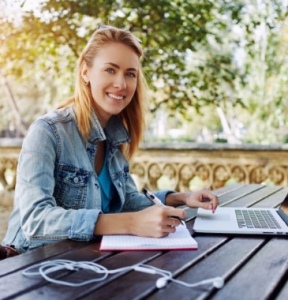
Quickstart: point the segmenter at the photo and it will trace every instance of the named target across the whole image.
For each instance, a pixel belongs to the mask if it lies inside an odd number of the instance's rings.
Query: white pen
[[[143,188],[142,191],[145,196],[156,205],[161,206],[165,206],[160,199],[155,196],[155,195],[150,192],[145,188]],[[170,216],[173,218],[179,219],[178,220],[182,223],[180,224],[184,225],[184,221],[179,218],[180,217],[174,216]]]
[[[156,205],[164,206],[164,205],[159,198],[158,198],[153,194],[147,190],[148,189],[143,188],[142,191],[146,197],[150,200]]]

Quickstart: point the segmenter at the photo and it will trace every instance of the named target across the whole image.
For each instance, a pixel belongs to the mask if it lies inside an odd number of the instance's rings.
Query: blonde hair
[[[84,138],[87,140],[91,129],[91,119],[93,108],[93,98],[91,93],[90,86],[85,84],[83,77],[81,75],[81,71],[84,63],[86,63],[88,67],[92,67],[93,61],[99,50],[103,48],[108,43],[115,42],[122,43],[132,48],[140,59],[143,57],[143,51],[139,40],[129,31],[111,26],[103,26],[94,32],[83,51],[78,60],[76,69],[75,95],[60,107],[64,107],[73,104],[75,105],[76,111],[77,124],[80,131]],[[118,116],[129,133],[131,137],[131,142],[120,148],[122,152],[127,158],[131,158],[135,152],[137,150],[142,139],[145,126],[145,116],[147,93],[147,84],[140,64],[139,72],[137,78],[137,84],[135,93],[130,103]]]

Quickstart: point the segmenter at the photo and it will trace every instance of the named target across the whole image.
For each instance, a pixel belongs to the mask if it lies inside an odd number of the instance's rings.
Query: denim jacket
[[[124,126],[117,117],[112,117],[104,130],[102,128],[95,114],[93,112],[91,131],[87,141],[84,140],[77,126],[73,106],[53,111],[37,120],[31,125],[23,143],[19,159],[17,171],[17,179],[15,191],[14,208],[9,220],[8,229],[2,244],[13,244],[18,251],[22,252],[63,239],[71,239],[81,241],[89,241],[96,238],[93,233],[96,221],[101,211],[101,193],[97,175],[94,169],[94,158],[97,151],[97,141],[106,140],[108,165],[110,175],[119,197],[120,204],[117,212],[128,212],[140,210],[151,205],[150,201],[143,195],[139,193],[129,171],[129,165],[119,149],[119,145],[130,141],[130,137]],[[155,194],[164,202],[168,191],[162,191]]]

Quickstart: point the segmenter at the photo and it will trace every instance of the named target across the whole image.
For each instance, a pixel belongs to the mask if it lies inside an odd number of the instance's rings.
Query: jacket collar
[[[91,143],[94,143],[98,141],[105,140],[107,139],[110,143],[116,147],[120,145],[125,143],[130,142],[130,136],[128,132],[122,123],[117,116],[112,116],[104,129],[102,128],[98,119],[93,109],[92,113],[91,124],[91,129],[90,133],[88,137],[88,141]]]

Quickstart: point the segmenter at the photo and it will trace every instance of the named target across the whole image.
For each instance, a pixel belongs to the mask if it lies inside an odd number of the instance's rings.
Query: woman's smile
[[[126,97],[122,95],[111,94],[113,93],[107,93],[108,97],[114,100],[118,100],[119,101],[124,99]]]

